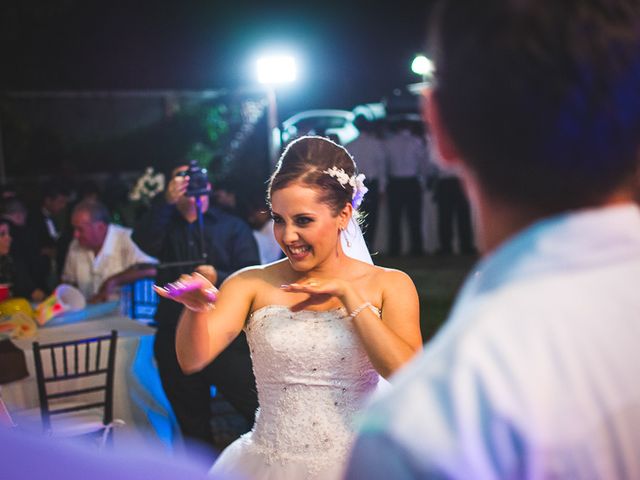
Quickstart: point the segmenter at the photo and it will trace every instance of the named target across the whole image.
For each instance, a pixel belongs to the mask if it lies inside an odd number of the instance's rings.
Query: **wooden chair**
[[[101,446],[112,442],[113,412],[113,393],[117,331],[113,330],[109,335],[41,345],[38,341],[33,343],[33,349],[42,423],[43,428],[46,434],[55,436],[100,435]],[[52,422],[52,416],[61,421]]]

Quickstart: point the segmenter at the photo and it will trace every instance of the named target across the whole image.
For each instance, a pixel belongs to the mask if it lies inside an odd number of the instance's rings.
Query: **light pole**
[[[291,83],[295,81],[297,77],[297,68],[295,58],[289,55],[267,55],[258,58],[256,63],[257,77],[259,83],[265,86],[267,90],[268,110],[269,148],[269,156],[272,169],[275,165],[279,152],[281,136],[278,127],[278,118],[275,86]]]

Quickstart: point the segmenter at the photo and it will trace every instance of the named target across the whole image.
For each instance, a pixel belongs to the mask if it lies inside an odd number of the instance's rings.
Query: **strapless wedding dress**
[[[372,366],[345,310],[341,308],[322,312],[309,311],[291,312],[288,307],[273,305],[256,310],[251,316],[245,328],[253,363],[260,405],[252,431],[244,435],[225,449],[212,468],[210,473],[235,473],[250,479],[270,480],[335,479],[341,478],[354,436],[354,417],[377,386],[380,377]]]

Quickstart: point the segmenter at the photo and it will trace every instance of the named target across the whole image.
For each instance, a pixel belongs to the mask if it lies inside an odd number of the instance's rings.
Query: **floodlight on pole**
[[[256,62],[257,78],[258,82],[266,87],[268,106],[269,148],[269,156],[272,168],[275,167],[281,145],[281,133],[278,127],[278,118],[276,96],[276,86],[294,82],[297,78],[297,68],[295,58],[292,56],[284,54],[273,54],[259,57]]]
[[[411,68],[412,72],[422,76],[424,80],[427,77],[431,76],[434,70],[434,65],[432,61],[424,55],[420,54],[415,56],[414,60],[412,61]]]
[[[257,61],[257,70],[258,82],[262,84],[273,85],[286,83],[290,83],[296,80],[297,74],[296,61],[292,56],[284,55],[261,56]]]

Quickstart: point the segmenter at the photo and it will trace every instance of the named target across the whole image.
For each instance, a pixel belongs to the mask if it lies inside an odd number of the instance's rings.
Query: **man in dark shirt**
[[[30,261],[32,277],[38,287],[47,293],[54,289],[58,282],[58,264],[61,254],[59,241],[63,232],[59,220],[67,206],[69,201],[69,192],[65,186],[54,181],[50,181],[42,187],[42,201],[38,208],[28,213],[26,229],[28,241],[32,244],[31,248],[36,251]]]
[[[187,195],[189,176],[182,176],[188,167],[182,166],[174,170],[163,195],[158,195],[154,200],[150,210],[136,225],[132,237],[139,247],[160,261],[156,283],[160,285],[176,280],[180,275],[194,271],[198,263],[208,265],[217,287],[231,274],[238,269],[259,263],[259,254],[250,227],[241,220],[213,207],[209,208],[209,195],[200,195],[202,218],[202,237],[198,217],[196,197]],[[257,407],[257,395],[248,346],[243,332],[220,356],[200,372],[192,375],[183,374],[178,364],[175,347],[175,335],[177,323],[182,310],[181,304],[160,298],[155,318],[158,328],[155,338],[154,351],[163,387],[175,413],[184,437],[213,445],[213,437],[210,425],[210,385],[214,385],[223,395],[252,425]]]

